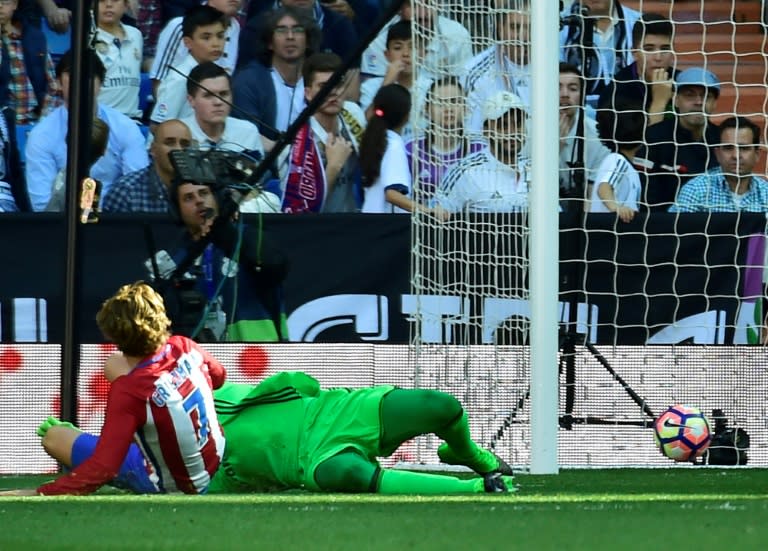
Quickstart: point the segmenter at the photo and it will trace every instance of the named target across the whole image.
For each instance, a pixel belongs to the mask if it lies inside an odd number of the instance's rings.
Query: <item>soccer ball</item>
[[[708,447],[711,440],[711,434],[709,425],[704,415],[698,408],[682,405],[675,405],[668,409],[658,417],[654,423],[654,438],[657,446],[663,455],[678,462],[692,461],[701,456]]]

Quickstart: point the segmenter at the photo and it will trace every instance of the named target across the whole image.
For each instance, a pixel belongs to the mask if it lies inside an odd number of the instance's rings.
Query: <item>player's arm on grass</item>
[[[111,481],[118,473],[136,431],[144,422],[144,401],[131,395],[128,388],[123,388],[130,384],[124,377],[113,382],[108,399],[104,424],[93,455],[68,474],[38,488],[37,493],[44,495],[86,495],[92,493],[103,485]]]

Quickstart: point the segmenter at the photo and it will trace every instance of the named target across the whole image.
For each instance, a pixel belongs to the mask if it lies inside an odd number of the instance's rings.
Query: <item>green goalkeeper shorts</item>
[[[321,463],[345,450],[354,449],[374,464],[381,455],[381,400],[396,387],[390,386],[378,386],[359,389],[335,389],[321,391],[317,397],[306,397],[281,403],[254,405],[246,409],[225,425],[226,446],[224,459],[209,488],[209,493],[231,493],[276,491],[298,488],[320,492],[313,473]]]

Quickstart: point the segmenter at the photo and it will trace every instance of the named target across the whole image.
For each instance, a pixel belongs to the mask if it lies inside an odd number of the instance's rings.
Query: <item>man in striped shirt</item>
[[[525,155],[525,141],[527,121],[527,109],[522,100],[511,92],[502,91],[489,98],[483,107],[484,133],[488,146],[460,160],[447,171],[436,194],[438,208],[451,213],[509,213],[528,211],[529,162]]]
[[[226,373],[222,365],[194,342],[184,337],[169,335],[170,324],[161,296],[145,283],[139,282],[123,286],[102,305],[96,319],[102,333],[116,344],[121,352],[109,358],[104,373],[111,382],[104,423],[99,437],[81,432],[69,424],[50,418],[38,430],[43,446],[50,455],[73,471],[32,491],[19,490],[15,495],[86,495],[109,483],[141,493],[183,492],[189,494],[204,494],[223,457],[225,440],[213,403],[213,389],[222,386]]]
[[[462,80],[463,87],[467,94],[469,113],[467,128],[468,134],[473,137],[481,136],[483,129],[483,107],[487,101],[498,92],[503,91],[511,92],[520,98],[526,106],[530,106],[530,74],[529,65],[530,21],[529,10],[530,0],[497,0],[495,21],[496,43],[470,60]]]
[[[715,148],[715,153],[719,166],[691,180],[682,187],[675,202],[670,208],[669,212],[736,212],[740,211],[757,212],[768,212],[768,181],[752,174],[760,154],[760,140],[761,130],[756,124],[744,117],[730,117],[720,124],[720,142]]]

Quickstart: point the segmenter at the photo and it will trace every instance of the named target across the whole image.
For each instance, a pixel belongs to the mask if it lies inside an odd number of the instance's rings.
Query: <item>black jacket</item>
[[[673,117],[649,127],[646,134],[647,147],[638,152],[638,157],[645,158],[653,164],[647,168],[644,201],[648,203],[650,210],[666,211],[675,200],[680,187],[689,180],[718,165],[713,148],[719,141],[719,128],[713,124],[707,124],[704,135],[704,142],[695,141],[691,132],[680,125],[678,117]]]

